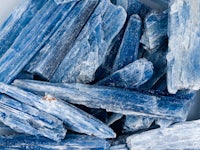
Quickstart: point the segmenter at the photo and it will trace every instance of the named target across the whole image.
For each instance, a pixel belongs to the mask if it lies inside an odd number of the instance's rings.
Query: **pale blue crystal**
[[[23,29],[31,20],[42,6],[45,5],[45,4],[47,0],[29,0],[21,3],[10,15],[7,19],[0,27],[0,57],[3,55],[12,44]]]
[[[44,150],[55,150],[59,149],[68,150],[90,150],[88,149],[95,150],[109,150],[110,144],[105,140],[92,136],[80,135],[72,134],[68,134],[65,139],[59,142],[55,142],[50,140],[46,138],[41,137],[37,137],[23,134],[24,135],[6,136],[8,137],[0,136],[0,148],[3,149],[17,149]]]
[[[18,74],[25,66],[31,59],[40,49],[43,45],[55,31],[57,28],[65,18],[75,4],[74,2],[72,3],[68,3],[65,5],[58,6],[51,0],[49,0],[36,14],[26,27],[25,27],[12,45],[0,59],[0,80],[1,82],[10,83]]]
[[[151,78],[153,74],[153,67],[152,63],[143,58],[135,61],[134,62],[129,64],[123,68],[115,72],[109,76],[104,79],[99,81],[97,84],[98,85],[110,86],[124,88],[133,89],[143,84]]]
[[[180,89],[189,89],[196,90],[200,89],[200,80],[199,76],[200,72],[200,60],[199,62],[200,55],[199,51],[200,43],[200,12],[199,14],[200,8],[200,1],[196,0],[183,0],[185,1],[173,0],[170,6],[169,15],[169,26],[168,30],[169,38],[169,51],[167,57],[167,64],[168,68],[167,75],[167,88],[170,93],[176,93]]]
[[[123,37],[121,44],[116,57],[115,60],[113,67],[113,72],[114,72],[122,68],[130,63],[131,63],[137,59],[138,57],[138,51],[142,29],[142,22],[139,16],[137,15],[132,15],[129,20]]]
[[[103,86],[96,86],[80,84],[73,84],[51,83],[38,81],[24,80],[15,80],[13,85],[16,85],[27,90],[36,92],[41,94],[46,92],[71,103],[79,104],[80,105],[84,105],[88,107],[105,109],[110,112],[113,112],[128,115],[134,115],[151,117],[168,119],[170,120],[183,121],[187,118],[188,111],[193,103],[193,96],[182,97],[181,101],[177,96],[168,96],[152,95],[144,92],[123,90],[123,89],[107,87]]]
[[[165,149],[199,149],[200,145],[199,140],[200,142],[200,136],[199,138],[200,130],[200,120],[196,120],[194,121],[186,122],[175,124],[174,125],[169,127],[170,128],[161,128],[152,130],[138,134],[133,135],[127,138],[127,142],[128,146],[131,150],[136,149],[141,149],[145,150],[154,149],[160,149],[158,150]]]
[[[66,124],[67,128],[68,128],[74,131],[82,133],[85,133],[89,135],[94,135],[98,137],[105,138],[113,138],[116,136],[113,130],[97,119],[91,115],[90,115],[83,111],[68,103],[55,98],[49,95],[47,95],[43,97],[38,96],[32,93],[22,90],[16,87],[0,83],[0,92],[5,94],[27,105],[30,105],[37,108],[37,109],[42,110],[60,119]]]
[[[119,32],[123,26],[125,22],[126,18],[126,13],[123,8],[114,6],[110,1],[106,0],[101,0],[99,4],[79,35],[73,47],[65,57],[64,59],[53,76],[51,80],[53,82],[77,82],[86,83],[90,82],[94,80],[95,73],[98,68],[104,61],[108,50],[111,43],[114,38]]]
[[[154,121],[154,119],[152,118],[140,116],[126,116],[125,122],[124,125],[124,129],[127,131],[136,131],[149,128]]]
[[[26,133],[31,135],[42,136],[49,138],[53,140],[58,141],[64,138],[66,133],[66,129],[64,129],[63,124],[62,122],[53,116],[40,110],[34,108],[30,106],[15,100],[6,96],[1,96],[0,107],[0,121],[11,128],[17,132],[22,133]]]
[[[57,3],[55,4],[63,4],[76,1],[81,1],[79,0],[53,0]]]
[[[168,11],[160,12],[156,12],[154,11],[147,15],[144,22],[144,32],[140,41],[143,45],[144,43],[144,48],[147,50],[152,50],[161,46],[167,41],[167,33],[168,15]]]
[[[27,69],[27,71],[36,75],[43,79],[49,80],[52,76],[61,62],[72,47],[77,37],[93,11],[98,3],[98,1],[87,1],[83,0],[79,2],[76,5],[58,28],[55,33],[49,40],[36,56],[30,63]]]

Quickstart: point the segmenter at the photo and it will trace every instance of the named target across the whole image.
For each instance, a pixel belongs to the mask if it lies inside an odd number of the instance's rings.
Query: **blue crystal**
[[[108,118],[108,119],[106,123],[106,124],[110,126],[111,125],[115,122],[122,118],[124,116],[122,114],[114,113]]]
[[[76,1],[81,1],[79,0],[54,0],[56,4],[63,4]]]
[[[62,122],[53,116],[49,114],[34,108],[30,106],[15,100],[6,96],[1,96],[0,109],[0,121],[11,128],[17,132],[22,133],[26,133],[31,135],[42,136],[58,141],[64,138],[66,133],[66,129],[64,129],[63,124]]]
[[[199,149],[200,145],[199,141],[200,127],[200,120],[197,120],[193,121],[175,124],[174,125],[169,127],[170,128],[161,128],[152,130],[138,134],[133,135],[127,138],[127,144],[128,146],[131,150],[136,149]]]
[[[169,0],[140,0],[141,2],[150,7],[153,9],[155,9],[157,11],[162,11],[168,9],[168,6]]]
[[[99,4],[79,35],[74,45],[67,55],[66,55],[64,59],[56,71],[51,80],[53,82],[77,82],[86,83],[90,82],[94,80],[95,73],[98,68],[104,61],[109,47],[111,43],[114,38],[119,32],[123,26],[125,22],[126,18],[126,13],[121,7],[117,7],[113,5],[110,1],[106,0],[101,0]]]
[[[116,0],[116,4],[122,6],[127,12],[128,16],[131,16],[133,14],[137,14],[142,18],[143,18],[148,14],[151,9],[147,6],[145,5],[141,2],[139,1],[141,0]]]
[[[161,46],[167,41],[167,33],[168,15],[168,11],[161,12],[157,12],[153,11],[145,18],[144,27],[144,32],[143,34],[140,42],[143,44],[144,44],[144,48],[148,50],[152,50]]]
[[[162,76],[166,74],[167,68],[167,63],[166,58],[168,47],[167,48],[167,44],[166,42],[163,46],[153,51],[147,52],[144,54],[144,56],[147,60],[152,62],[154,67],[154,73],[151,79],[149,80],[144,84],[140,86],[140,88],[145,89],[150,89],[159,81]]]
[[[94,117],[79,109],[72,105],[57,99],[49,95],[47,95],[43,97],[41,97],[29,92],[27,92],[16,87],[0,83],[0,92],[5,94],[25,104],[30,105],[37,108],[37,109],[42,110],[60,119],[66,124],[67,128],[71,129],[71,130],[82,133],[85,133],[89,135],[94,135],[103,138],[113,138],[116,136],[112,129],[105,125],[105,124],[98,120]]]
[[[109,76],[104,79],[99,81],[97,84],[98,85],[110,86],[117,87],[132,89],[138,87],[143,84],[151,78],[153,74],[153,67],[152,63],[143,58],[135,61],[134,62],[115,72]]]
[[[24,1],[17,9],[12,12],[5,22],[1,25],[0,30],[0,57],[3,55],[12,44],[26,25],[28,24],[38,11],[46,2],[48,0],[27,0],[29,1]]]
[[[127,115],[134,115],[151,117],[168,119],[170,120],[183,121],[187,118],[188,111],[193,103],[193,97],[182,97],[181,102],[179,98],[174,96],[152,95],[148,93],[136,91],[130,91],[121,89],[102,86],[96,86],[80,84],[73,84],[51,83],[38,81],[24,80],[15,80],[13,84],[30,91],[34,91],[40,94],[45,93],[49,93],[68,102],[86,106],[88,107],[105,109],[109,112],[113,112],[122,114]]]
[[[191,1],[187,0],[183,1],[174,0],[170,5],[169,16],[169,31],[168,29],[169,37],[169,51],[167,57],[167,86],[169,93],[175,93],[181,89],[187,89],[196,90],[200,89],[200,80],[199,76],[200,72],[200,60],[199,62],[200,55],[199,51],[200,43],[200,14],[198,13],[200,10],[200,1]]]
[[[36,56],[30,63],[28,69],[27,67],[28,72],[38,75],[40,78],[48,80],[50,79],[65,56],[73,45],[78,35],[90,16],[96,6],[98,2],[99,1],[85,1],[83,0],[76,4],[76,5],[63,22],[56,31],[55,33],[49,40]]]
[[[126,116],[125,122],[124,125],[124,129],[127,131],[136,131],[149,128],[153,122],[155,120],[152,118],[140,116]]]
[[[15,41],[12,45],[0,59],[0,80],[1,82],[10,83],[25,66],[30,60],[40,49],[44,43],[51,35],[57,28],[68,13],[74,5],[76,3],[68,3],[65,5],[58,6],[51,0],[50,0],[42,7],[29,23],[22,31]]]
[[[69,150],[82,149],[86,150],[93,149],[104,150],[108,150],[110,146],[109,142],[106,142],[108,141],[96,137],[83,135],[73,134],[68,134],[65,139],[59,142],[55,142],[43,137],[38,137],[27,135],[22,134],[22,135],[9,136],[5,137],[4,136],[0,136],[0,148],[3,149],[20,149],[47,150],[53,150],[60,149]]]
[[[139,16],[137,15],[132,15],[129,20],[127,25],[126,30],[124,34],[122,42],[118,51],[118,53],[115,60],[113,67],[113,72],[118,70],[122,68],[130,63],[131,63],[137,59],[138,57],[138,53],[139,43],[141,35],[142,26],[142,22]]]

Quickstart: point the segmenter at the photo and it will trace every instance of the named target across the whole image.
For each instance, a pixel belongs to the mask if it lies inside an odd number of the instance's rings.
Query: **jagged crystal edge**
[[[170,148],[177,149],[199,149],[200,145],[199,141],[200,127],[200,120],[196,120],[194,121],[186,122],[175,124],[174,125],[169,127],[170,128],[161,128],[148,131],[138,134],[133,135],[127,138],[127,144],[128,146],[131,150],[136,149],[172,149]]]
[[[74,45],[67,55],[66,55],[64,59],[58,68],[50,81],[53,82],[73,82],[86,83],[90,82],[94,80],[95,73],[99,66],[103,63],[112,40],[119,32],[123,26],[125,22],[126,18],[126,13],[123,8],[114,6],[110,1],[106,0],[101,0],[99,4],[79,35]]]
[[[32,60],[28,66],[27,71],[36,75],[43,79],[49,80],[52,76],[61,62],[72,47],[78,35],[82,29],[98,3],[98,0],[96,1],[83,1],[85,0],[78,2],[76,5],[69,14],[64,20],[63,22],[45,45],[36,56]]]
[[[0,29],[0,57],[3,55],[12,44],[23,29],[31,20],[37,12],[39,10],[43,7],[47,0],[38,1],[32,0],[28,0],[30,1],[25,1],[20,4],[10,15],[1,26]]]
[[[186,118],[188,111],[193,103],[193,97],[183,97],[181,101],[179,100],[181,99],[174,96],[166,96],[154,95],[142,92],[136,91],[130,91],[117,88],[101,86],[90,85],[78,84],[73,84],[51,83],[38,81],[24,80],[15,80],[13,84],[21,88],[31,91],[37,92],[39,94],[49,93],[57,97],[72,103],[84,105],[88,107],[105,109],[110,112],[121,113],[121,114],[130,115],[146,116],[151,117],[169,119],[169,120],[184,121]]]
[[[17,88],[17,87],[0,83],[0,92],[9,96],[27,105],[31,105],[32,107],[36,107],[37,109],[42,110],[60,119],[66,124],[67,128],[77,132],[84,133],[89,135],[93,135],[102,138],[114,138],[116,135],[113,130],[106,125],[102,122],[91,115],[72,105],[68,103],[55,98],[49,95],[47,95],[43,97],[38,96],[30,92]]]

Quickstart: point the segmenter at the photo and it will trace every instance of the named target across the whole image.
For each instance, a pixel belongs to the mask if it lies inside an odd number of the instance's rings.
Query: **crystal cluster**
[[[24,2],[12,12],[8,18],[0,27],[0,149],[103,149],[119,150],[136,149],[193,149],[200,149],[199,127],[199,120],[187,121],[187,117],[194,103],[195,90],[200,88],[199,72],[200,68],[198,51],[200,40],[200,23],[199,18],[200,2],[196,0],[191,1],[187,0],[180,1],[176,0],[171,1],[165,0],[32,0]]]

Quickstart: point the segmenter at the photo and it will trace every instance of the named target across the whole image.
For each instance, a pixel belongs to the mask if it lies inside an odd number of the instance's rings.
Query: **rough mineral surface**
[[[200,8],[200,0],[185,0],[181,1],[177,0],[173,0],[170,6],[169,15],[169,52],[167,56],[168,69],[167,76],[167,88],[170,93],[176,93],[180,89],[191,89],[196,90],[200,89],[200,80],[199,76],[200,72],[200,60],[199,62],[200,55],[199,51],[200,43],[200,12],[199,14]]]
[[[123,26],[125,22],[126,18],[126,12],[121,7],[117,7],[112,4],[107,0],[101,0],[99,4],[79,35],[74,45],[62,62],[53,76],[51,80],[53,82],[62,82],[66,83],[70,82],[71,83],[75,82],[84,83],[88,83],[94,80],[95,73],[99,66],[103,63],[107,53],[107,51],[111,43],[113,38],[117,35]]]
[[[200,120],[195,120],[197,121],[193,121],[176,124],[168,128],[164,128],[156,129],[139,134],[133,135],[127,138],[127,142],[128,146],[131,150],[140,149],[146,150],[153,149],[151,150],[157,149],[161,150],[172,149],[199,149],[200,147],[199,139],[200,129]]]
[[[27,135],[20,135],[10,136],[6,137],[0,136],[0,148],[3,149],[28,149],[33,150],[37,149],[46,150],[54,150],[58,149],[69,150],[87,150],[91,149],[108,150],[110,146],[109,142],[106,141],[102,139],[97,138],[92,136],[80,135],[72,134],[68,134],[65,139],[59,142],[55,142],[46,138],[42,137],[38,137]]]
[[[91,135],[94,135],[103,138],[113,138],[116,136],[112,129],[111,129],[102,122],[98,120],[94,117],[79,109],[74,106],[62,101],[55,98],[47,95],[43,97],[40,97],[34,94],[20,89],[13,86],[11,86],[1,83],[0,86],[0,92],[5,94],[25,104],[24,106],[29,105],[33,106],[31,107],[36,107],[37,109],[42,110],[60,119],[66,124],[67,128],[68,128],[77,132],[84,133]],[[27,110],[28,112],[28,107]]]
[[[186,97],[181,99],[174,96],[163,96],[153,95],[137,91],[130,91],[117,88],[101,86],[97,86],[81,84],[72,84],[52,83],[30,80],[15,80],[13,84],[27,90],[32,91],[39,93],[49,93],[57,97],[72,103],[84,105],[88,107],[105,109],[110,112],[114,112],[123,114],[128,115],[139,115],[143,116],[161,118],[170,119],[174,120],[181,121],[185,120],[188,113],[188,111],[193,103],[193,97]]]

